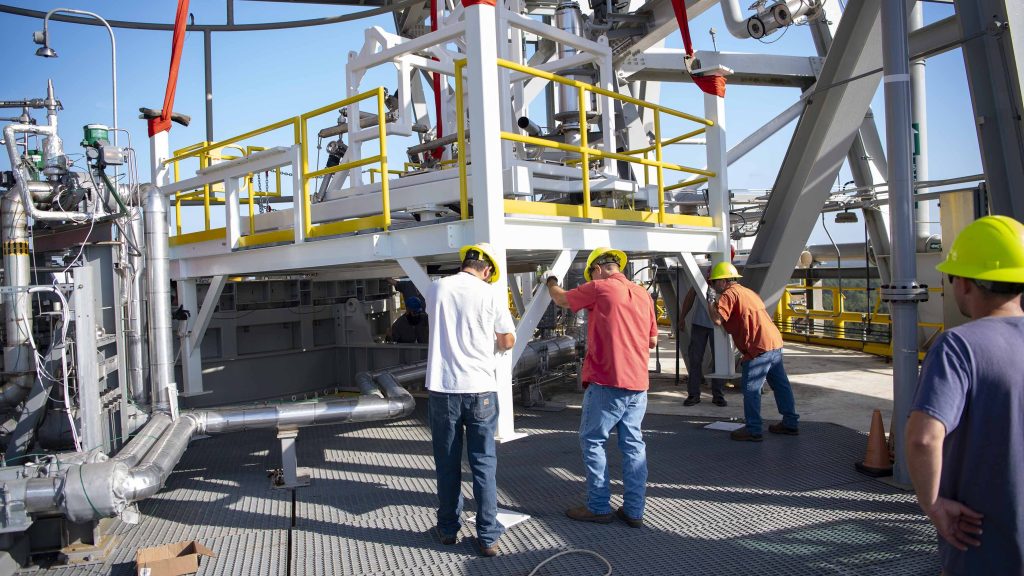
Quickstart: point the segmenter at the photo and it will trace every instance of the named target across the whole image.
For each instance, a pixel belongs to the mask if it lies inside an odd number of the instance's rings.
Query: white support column
[[[182,396],[188,397],[206,393],[203,388],[202,379],[201,355],[197,349],[195,354],[190,353],[191,345],[189,336],[190,330],[186,330],[184,334],[178,332],[183,381],[183,391]],[[195,279],[181,279],[177,281],[178,301],[181,306],[190,313],[190,323],[194,323],[198,319],[199,310]]]
[[[238,248],[240,235],[239,206],[239,178],[231,176],[224,181],[225,197],[225,221],[227,249],[232,250]],[[256,230],[249,230],[251,235]]]
[[[731,261],[729,210],[730,203],[727,173],[727,149],[725,119],[725,102],[723,98],[710,94],[704,94],[705,111],[704,116],[715,123],[706,129],[706,145],[709,169],[715,172],[717,176],[708,180],[709,215],[713,218],[713,224],[718,230],[717,251],[711,255],[714,263]],[[715,330],[714,341],[715,360],[714,373],[706,376],[726,379],[734,377],[733,348],[731,339],[723,329],[719,328]],[[695,264],[691,255],[686,254],[684,258],[687,268]],[[697,286],[706,285],[699,271],[695,280]]]
[[[397,262],[421,294],[426,295],[431,285],[431,281],[428,275],[422,266],[413,258],[398,258]]]
[[[297,245],[304,243],[306,239],[305,232],[305,222],[304,203],[305,193],[303,181],[302,166],[302,148],[298,145],[294,145],[291,150],[292,154],[292,171],[293,211],[293,219],[294,241]],[[342,173],[336,173],[335,176],[340,177]],[[250,231],[251,234],[256,231]]]
[[[501,103],[494,96],[494,89],[500,84],[497,63],[497,44],[495,36],[495,7],[487,4],[479,3],[465,7],[466,39],[466,52],[469,56],[466,69],[468,99],[466,105],[469,109],[470,145],[470,156],[473,162],[469,183],[470,196],[473,203],[475,242],[491,242],[502,253],[494,255],[502,260],[498,265],[505,271],[504,250],[502,245],[504,217],[500,127]]]
[[[483,3],[467,5],[464,12],[466,52],[469,56],[466,71],[470,131],[470,154],[473,164],[469,182],[469,189],[474,215],[474,242],[491,242],[496,264],[504,273],[508,274],[504,241],[504,218],[501,138],[500,140],[502,104],[494,95],[495,87],[499,86],[495,6]],[[496,355],[498,386],[499,421],[496,436],[500,441],[510,441],[522,436],[515,434],[511,390],[512,369],[511,354],[507,352]],[[506,282],[499,282],[492,286],[505,298]]]
[[[512,366],[516,364],[520,358],[531,338],[535,329],[551,301],[550,293],[542,284],[540,290],[534,295],[521,318],[516,331],[516,341],[512,353]],[[560,278],[564,278],[577,253],[577,250],[562,250],[551,267],[552,273]]]

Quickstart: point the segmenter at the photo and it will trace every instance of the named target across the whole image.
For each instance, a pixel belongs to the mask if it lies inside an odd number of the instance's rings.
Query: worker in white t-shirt
[[[439,502],[437,530],[443,544],[456,544],[463,503],[461,485],[462,444],[464,436],[473,478],[473,491],[477,506],[477,544],[481,555],[490,557],[498,554],[497,540],[504,530],[497,520],[495,431],[498,417],[497,394],[496,353],[511,349],[515,341],[515,328],[507,303],[507,294],[494,285],[501,277],[489,244],[482,243],[463,247],[460,251],[461,271],[432,284],[425,295],[430,321],[426,385],[429,392],[429,414]]]

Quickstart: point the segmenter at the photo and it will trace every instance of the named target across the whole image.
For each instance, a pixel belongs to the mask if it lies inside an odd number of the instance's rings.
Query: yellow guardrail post
[[[590,218],[591,201],[589,171],[589,156],[588,129],[586,117],[586,105],[587,91],[584,87],[577,90],[578,98],[580,137],[583,198],[583,218]]]
[[[467,153],[463,112],[464,106],[462,71],[467,63],[467,59],[460,59],[454,63],[456,102],[456,107],[458,118],[456,122],[459,150],[460,209],[461,219],[466,220],[469,214],[467,183]]]
[[[304,116],[294,117],[295,127],[294,125],[296,143],[300,146],[301,165],[294,168],[300,170],[301,192],[301,207],[297,206],[293,209],[301,209],[303,214],[304,237],[308,238],[312,232],[311,209],[311,200],[309,194],[308,160],[307,139],[307,118]]]
[[[384,231],[388,231],[391,221],[389,194],[389,185],[386,140],[385,103],[385,95],[383,87],[378,87],[377,94],[378,126],[380,165],[382,184],[381,188],[382,204],[383,226]]]
[[[254,175],[251,173],[246,176],[248,197],[248,207],[249,225],[248,234],[252,235],[256,233],[255,221],[254,198],[254,192],[255,190],[253,181]]]
[[[661,140],[660,111],[655,108],[654,112],[655,150],[657,166],[656,170],[658,197],[658,223],[663,225],[665,212],[664,195],[664,185],[663,160]]]

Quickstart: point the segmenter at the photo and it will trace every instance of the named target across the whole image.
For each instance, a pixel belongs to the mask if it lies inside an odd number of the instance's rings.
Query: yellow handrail
[[[882,304],[880,297],[876,297],[869,305],[869,310],[865,312],[846,311],[844,292],[862,292],[869,291],[867,287],[790,285],[785,288],[776,309],[775,321],[786,338],[813,343],[859,349],[872,354],[888,357],[892,356],[892,341],[882,341],[851,337],[847,332],[846,323],[867,324],[891,327],[891,315],[879,311]],[[831,310],[805,307],[801,309],[794,308],[792,301],[793,292],[818,291],[831,293],[833,305]],[[805,321],[816,321],[833,322],[835,334],[815,335],[811,333],[791,330],[793,319],[801,319]],[[919,322],[917,327],[931,329],[941,332],[945,328],[942,323]],[[929,292],[941,292],[942,288],[929,288]],[[870,289],[877,292],[877,288]]]
[[[386,137],[385,88],[379,87],[218,142],[201,142],[176,151],[165,163],[173,166],[174,180],[179,181],[179,162],[193,158],[199,159],[200,168],[205,168],[215,159],[234,159],[220,155],[219,151],[229,147],[237,149],[245,155],[265,148],[254,146],[243,148],[236,143],[289,126],[293,127],[293,142],[300,147],[300,166],[293,167],[299,174],[302,189],[293,191],[297,210],[303,210],[305,238],[353,232],[370,227],[389,229],[391,222],[388,178],[383,178],[381,183],[382,211],[380,215],[341,221],[335,221],[312,225],[309,181],[315,178],[375,163],[380,174],[393,174],[398,171],[388,171]],[[371,98],[377,98],[379,153],[374,156],[310,172],[308,159],[310,142],[308,123],[310,119]],[[182,192],[175,195],[176,227],[175,244],[204,241],[223,236],[224,229],[210,230],[210,204],[224,204],[220,198],[212,197],[209,185],[202,190]],[[291,231],[279,230],[255,234],[254,197],[258,195],[281,195],[281,171],[276,168],[276,190],[272,192],[254,190],[251,173],[247,179],[249,234],[239,240],[244,247],[262,243],[284,241],[293,235]],[[183,235],[181,228],[181,200],[198,199],[200,193],[204,201],[204,231]]]
[[[498,58],[498,66],[572,87],[577,88],[580,135],[580,146],[515,133],[501,132],[503,140],[558,150],[579,155],[579,159],[569,159],[566,164],[580,164],[583,200],[580,213],[576,214],[571,206],[553,205],[542,211],[525,204],[534,204],[513,200],[505,201],[506,213],[546,213],[562,216],[580,216],[584,218],[619,217],[630,220],[650,221],[636,210],[597,208],[591,206],[589,163],[591,159],[616,160],[643,165],[645,172],[650,168],[656,169],[658,196],[658,207],[653,219],[658,224],[711,225],[700,218],[665,213],[664,191],[705,182],[716,175],[713,171],[664,162],[663,147],[680,142],[705,132],[707,127],[714,125],[712,121],[610,91],[606,89]],[[654,111],[655,142],[647,148],[622,152],[614,152],[591,148],[588,141],[586,106],[589,93],[594,93],[649,109]],[[459,121],[457,125],[458,132],[459,162],[460,209],[463,220],[468,218],[467,154],[464,122]],[[701,124],[702,128],[662,141],[660,115],[663,113]],[[463,70],[467,64],[466,58],[454,62],[456,109],[463,110]],[[701,176],[666,188],[664,184],[665,169]],[[647,152],[655,151],[655,160],[648,159]]]

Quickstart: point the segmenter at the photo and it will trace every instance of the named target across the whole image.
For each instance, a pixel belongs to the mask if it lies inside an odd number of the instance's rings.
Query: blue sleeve
[[[968,396],[973,368],[971,353],[965,341],[957,334],[947,331],[936,342],[926,356],[911,409],[922,412],[944,423],[947,435],[957,427],[963,413]]]

